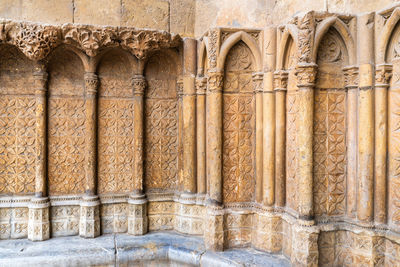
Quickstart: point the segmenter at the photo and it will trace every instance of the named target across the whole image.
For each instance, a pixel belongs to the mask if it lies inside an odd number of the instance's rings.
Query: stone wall
[[[311,10],[341,13],[359,13],[376,11],[395,3],[398,0],[381,0],[377,1],[365,0],[289,0],[285,1],[267,0],[222,0],[216,1],[210,0],[85,0],[5,0],[0,2],[0,17],[10,19],[54,24],[73,23],[120,26],[130,26],[156,29],[169,31],[190,37],[200,37],[211,27],[249,27],[263,28],[266,23],[277,25],[287,22],[293,15],[299,12],[306,12]]]
[[[265,23],[260,27],[211,27],[199,38],[184,38],[166,31],[126,27],[73,24],[51,25],[3,20],[0,26],[0,52],[3,59],[0,65],[0,239],[26,238],[43,241],[53,236],[76,235],[92,239],[104,233],[123,232],[141,236],[149,231],[174,230],[180,233],[203,236],[207,250],[221,250],[234,247],[253,247],[263,251],[286,255],[295,266],[350,266],[354,265],[399,266],[400,246],[399,144],[400,6],[394,5],[377,12],[348,14],[314,11],[300,13],[275,27]]]

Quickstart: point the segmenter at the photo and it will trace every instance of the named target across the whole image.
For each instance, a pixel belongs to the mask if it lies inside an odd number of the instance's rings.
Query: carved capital
[[[300,64],[296,66],[296,68],[297,86],[300,87],[312,87],[315,85],[317,69],[317,65],[313,64]]]
[[[126,28],[122,28],[119,32],[119,38],[122,48],[126,49],[130,51],[139,59],[145,59],[149,52],[157,50],[164,48],[174,47],[178,45],[181,40],[180,35],[171,35],[170,33],[157,31],[149,31],[130,29]]]
[[[353,88],[357,88],[359,83],[359,76],[358,67],[354,66],[349,66],[351,67],[347,67],[343,68],[345,80],[345,87],[349,89]]]
[[[279,91],[285,91],[287,90],[288,80],[288,72],[286,71],[282,71],[282,70],[280,71],[276,71],[274,74],[274,90]]]
[[[132,79],[133,94],[139,96],[143,96],[146,85],[146,81],[144,76],[140,75],[135,75]]]
[[[223,74],[219,72],[209,72],[208,75],[208,84],[207,89],[208,87],[208,92],[220,92],[222,91],[223,83]]]
[[[59,29],[53,26],[45,26],[33,24],[20,23],[15,29],[16,29],[12,35],[12,43],[17,47],[30,59],[36,61],[40,60],[46,57],[51,51],[54,48],[59,44],[60,40],[60,34]]]
[[[259,93],[263,92],[263,79],[264,73],[258,72],[260,73],[254,73],[252,74],[252,78],[253,82],[254,90],[255,93]]]
[[[63,28],[63,32],[64,38],[66,43],[74,45],[83,50],[87,55],[92,57],[97,55],[99,50],[104,47],[117,46],[118,44],[115,32],[110,28],[96,28],[87,26],[85,27],[79,27],[68,25]]]
[[[381,87],[387,87],[389,86],[392,75],[392,71],[393,69],[392,65],[386,64],[376,65],[375,85]]]
[[[84,78],[85,82],[86,94],[89,95],[95,95],[97,92],[98,82],[98,78],[96,74],[94,73],[85,73]]]
[[[204,95],[206,94],[207,86],[207,78],[205,77],[197,77],[196,80],[196,94],[199,95]]]

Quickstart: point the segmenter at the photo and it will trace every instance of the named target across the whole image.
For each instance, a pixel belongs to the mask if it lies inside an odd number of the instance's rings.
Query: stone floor
[[[220,266],[290,266],[289,261],[280,256],[267,254],[251,249],[234,249],[218,253],[206,252],[201,238],[191,237],[169,232],[157,232],[138,237],[125,234],[116,234],[104,235],[94,239],[84,239],[77,236],[53,238],[49,240],[40,242],[33,242],[25,239],[0,241],[0,266],[94,266]]]

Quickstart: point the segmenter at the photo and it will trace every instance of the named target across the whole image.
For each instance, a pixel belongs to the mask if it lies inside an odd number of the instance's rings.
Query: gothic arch
[[[239,42],[239,41],[243,41],[248,47],[252,53],[255,63],[255,71],[260,72],[262,71],[262,59],[260,50],[257,43],[256,42],[250,35],[243,31],[239,31],[231,35],[222,45],[220,51],[220,53],[217,59],[217,69],[218,71],[222,71],[224,69],[226,57],[233,46]]]
[[[86,112],[84,95],[85,93],[85,86],[84,77],[85,67],[81,57],[72,49],[63,46],[55,49],[49,58],[48,65],[49,80],[48,85],[49,96],[48,101],[48,165],[49,195],[72,194],[84,193],[85,169],[85,152],[86,148],[85,127],[85,112]]]
[[[144,95],[144,140],[145,144],[144,159],[144,183],[146,191],[174,190],[178,189],[179,183],[179,136],[179,100],[178,96],[179,90],[177,82],[182,69],[180,56],[176,51],[168,49],[157,52],[150,56],[145,67],[145,75],[148,85]]]
[[[222,127],[222,157],[223,203],[238,202],[250,202],[254,200],[255,192],[255,108],[254,87],[252,79],[252,74],[257,67],[250,48],[244,42],[239,40],[230,50],[226,58],[224,69],[223,102],[222,116],[223,120]]]
[[[197,75],[200,76],[205,76],[206,74],[207,56],[208,46],[204,40],[201,40],[200,45],[198,51],[198,58]]]
[[[320,42],[331,27],[335,28],[335,29],[343,40],[349,57],[349,61],[348,64],[352,65],[356,63],[356,53],[354,41],[350,32],[346,25],[343,21],[336,17],[329,17],[320,23],[317,27],[316,31],[314,44],[313,49],[313,62],[317,62],[317,55]]]
[[[393,34],[400,19],[400,8],[396,8],[393,12],[389,19],[387,21],[380,35],[377,54],[376,56],[377,58],[377,63],[384,63],[388,60],[387,57],[388,48],[390,44]]]
[[[294,42],[296,47],[297,47],[297,28],[293,25],[286,25],[283,34],[278,48],[277,65],[277,70],[280,70],[285,68],[285,62],[286,56],[288,52],[287,50],[290,48],[289,44],[292,40]]]
[[[35,115],[36,102],[35,98],[33,74],[34,70],[34,62],[30,60],[15,46],[1,44],[0,49],[1,60],[0,63],[0,166],[0,194],[13,195],[30,194],[35,192],[35,139],[36,129],[35,124],[36,120]]]

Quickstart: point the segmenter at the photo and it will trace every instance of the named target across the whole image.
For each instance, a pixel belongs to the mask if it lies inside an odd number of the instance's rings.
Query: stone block
[[[9,0],[3,0],[1,1],[0,2],[0,17],[2,18],[9,19],[20,20],[21,18],[21,6],[22,2],[21,1]]]
[[[106,25],[115,26],[119,26],[121,21],[121,4],[120,0],[75,0],[74,5],[75,5],[74,20],[75,23],[89,24]]]
[[[130,26],[140,28],[149,28],[169,31],[169,4],[167,1],[155,0],[141,1],[143,0],[122,0],[122,9],[121,26]]]
[[[194,36],[195,16],[195,0],[170,0],[170,32],[177,33],[183,36],[189,37]]]
[[[58,24],[69,23],[73,23],[73,6],[71,0],[56,0],[58,1],[50,0],[22,0],[21,3],[20,20]],[[18,2],[17,0],[13,2]]]

